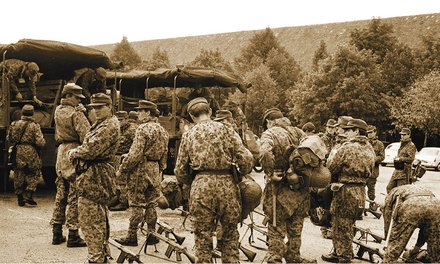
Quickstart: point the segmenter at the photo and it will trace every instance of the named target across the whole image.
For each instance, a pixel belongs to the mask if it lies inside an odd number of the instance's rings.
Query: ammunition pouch
[[[399,160],[394,160],[394,168],[398,170],[404,170],[405,164],[403,161]]]
[[[238,184],[243,180],[243,176],[239,171],[237,165],[234,163],[232,163],[230,169],[230,173],[233,177],[234,180],[236,184]]]

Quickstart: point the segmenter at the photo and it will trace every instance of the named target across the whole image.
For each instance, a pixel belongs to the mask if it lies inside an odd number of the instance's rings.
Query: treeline
[[[440,125],[440,39],[432,36],[422,36],[422,46],[413,49],[404,43],[399,42],[393,30],[393,26],[378,19],[374,19],[364,28],[357,28],[351,32],[349,44],[339,46],[333,54],[328,53],[325,41],[321,41],[319,48],[315,51],[311,69],[307,71],[303,70],[292,55],[282,45],[270,28],[255,34],[232,62],[226,61],[219,50],[202,50],[189,65],[216,68],[235,72],[252,85],[247,94],[236,93],[223,95],[222,101],[232,100],[244,104],[249,126],[257,133],[261,132],[261,121],[264,110],[271,107],[279,107],[297,126],[312,121],[318,128],[322,128],[328,119],[344,115],[348,115],[363,119],[378,127],[382,140],[392,141],[396,140],[395,133],[400,127],[409,126],[423,138],[420,145],[437,144],[436,140]],[[157,47],[150,59],[144,62],[131,46],[126,37],[116,46],[111,55],[112,59],[124,62],[127,67],[149,70],[170,66],[167,52]]]

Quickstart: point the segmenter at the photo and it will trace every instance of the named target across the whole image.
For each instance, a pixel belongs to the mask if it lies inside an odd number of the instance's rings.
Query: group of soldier
[[[138,225],[144,220],[150,230],[155,230],[157,218],[157,202],[161,195],[162,172],[166,166],[169,136],[167,132],[158,122],[157,104],[146,100],[140,100],[136,113],[119,112],[114,116],[111,97],[103,93],[92,94],[88,106],[97,119],[91,124],[87,117],[86,109],[80,102],[85,98],[82,87],[71,82],[63,87],[61,103],[55,110],[55,139],[59,145],[56,165],[57,189],[52,220],[54,246],[66,241],[61,228],[65,224],[69,231],[67,247],[88,247],[88,261],[92,263],[107,261],[109,231],[108,206],[112,199],[117,201],[110,206],[115,210],[123,210],[129,207],[131,211],[127,236],[116,240],[123,245],[138,246]],[[368,199],[375,201],[374,188],[379,171],[378,167],[384,156],[384,145],[376,138],[376,129],[360,119],[344,116],[327,122],[325,134],[314,134],[314,128],[309,125],[301,129],[292,125],[279,109],[271,108],[265,111],[263,118],[264,131],[260,138],[259,161],[265,173],[265,185],[262,202],[263,210],[268,220],[268,251],[264,261],[268,263],[287,263],[313,262],[300,255],[301,237],[304,220],[310,210],[311,180],[328,174],[330,183],[324,189],[330,190],[333,196],[329,206],[334,252],[321,257],[326,261],[348,263],[353,257],[352,244],[355,222],[362,215],[366,200],[364,187],[368,186]],[[214,118],[208,100],[198,96],[187,104],[187,111],[194,125],[182,135],[174,171],[178,184],[189,188],[189,209],[194,230],[196,263],[212,262],[212,233],[218,224],[222,229],[221,242],[217,244],[223,263],[239,263],[239,242],[238,223],[243,220],[243,206],[239,186],[242,176],[250,173],[254,164],[254,158],[241,139],[231,111],[219,110]],[[439,223],[440,203],[429,190],[409,184],[414,180],[409,176],[416,149],[410,138],[410,130],[405,128],[401,130],[402,142],[396,162],[402,164],[394,173],[387,188],[388,194],[384,206],[385,232],[390,232],[384,262],[396,262],[415,229],[420,227],[419,238],[414,253],[426,242],[431,262],[440,262]],[[9,140],[17,145],[14,185],[19,205],[37,205],[32,196],[41,168],[41,161],[36,150],[45,143],[39,125],[32,121],[33,106],[24,105],[21,120],[13,122],[8,133]],[[159,241],[151,235],[146,243],[154,244]],[[84,239],[79,236],[78,228],[81,228]]]

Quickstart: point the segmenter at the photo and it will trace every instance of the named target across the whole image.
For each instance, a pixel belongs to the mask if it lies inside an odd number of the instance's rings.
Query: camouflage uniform
[[[401,145],[398,151],[398,155],[397,156],[400,160],[404,162],[404,169],[402,170],[395,169],[389,182],[386,189],[388,194],[393,188],[403,185],[411,183],[411,167],[417,151],[416,147],[410,138],[408,141],[401,141]]]
[[[22,78],[25,80],[26,84],[31,92],[33,97],[36,96],[36,88],[35,81],[36,83],[36,78],[32,76],[28,76],[26,69],[26,65],[28,62],[16,59],[9,59],[0,63],[0,75],[2,72],[1,70],[4,66],[6,69],[6,76],[9,81],[9,85],[10,89],[15,97],[19,92],[17,85],[19,79]]]
[[[20,120],[12,122],[11,126],[10,126],[7,138],[11,145],[17,143],[16,150],[16,167],[14,167],[14,186],[16,195],[21,195],[24,191],[33,193],[36,189],[41,172],[42,162],[37,149],[43,147],[46,143],[41,130],[40,125],[35,122],[33,117],[26,116],[22,116]],[[30,122],[27,127],[24,133],[22,131],[26,122]],[[21,133],[23,133],[21,140],[19,141]]]
[[[95,69],[87,68],[83,68],[75,71],[75,76],[73,80],[75,83],[83,88],[83,92],[86,97],[86,102],[87,104],[90,100],[91,95],[98,93],[106,93],[105,78],[100,80],[97,76],[99,75]]]
[[[426,237],[429,262],[432,263],[440,262],[440,201],[436,199],[431,191],[422,187],[414,185],[404,185],[392,189],[386,198],[384,206],[384,218],[385,230],[388,231],[396,201],[398,195],[399,197],[399,203],[396,210],[391,231],[389,243],[386,250],[383,262],[396,262],[403,251],[416,228],[420,228],[419,233]]]
[[[356,138],[349,140],[342,144],[333,157],[327,164],[327,166],[332,174],[332,178],[336,179],[338,183],[344,184],[339,190],[334,192],[330,210],[332,216],[333,244],[338,258],[340,262],[349,262],[353,256],[352,241],[354,234],[353,227],[356,219],[363,211],[365,204],[365,188],[366,182],[373,172],[375,156],[373,148],[365,136],[357,136]]]
[[[69,151],[70,159],[79,161],[84,171],[77,177],[77,190],[79,198],[78,202],[79,224],[83,232],[88,248],[88,257],[89,261],[100,262],[104,262],[106,254],[104,242],[108,239],[109,230],[107,204],[111,196],[114,195],[114,184],[115,170],[111,162],[118,148],[119,135],[119,122],[115,116],[103,120],[99,120],[92,125],[89,132],[86,135],[82,144],[78,147]]]
[[[320,134],[321,137],[325,144],[327,148],[327,152],[330,153],[332,149],[333,149],[336,144],[336,135],[332,135],[327,133],[322,133],[324,134]]]
[[[126,158],[124,158],[120,166],[119,170],[125,180],[124,184],[127,186],[129,205],[131,209],[131,214],[128,234],[128,238],[137,239],[137,228],[143,219],[143,210],[146,210],[145,214],[148,228],[154,230],[157,219],[156,207],[157,203],[156,201],[160,194],[160,186],[162,179],[162,172],[166,165],[169,135],[166,130],[157,122],[157,118],[151,118],[150,121],[142,124],[137,128],[133,142]]]
[[[379,139],[375,138],[370,140],[370,144],[371,144],[374,150],[376,156],[375,160],[375,164],[373,172],[370,178],[367,179],[368,198],[373,201],[375,200],[375,187],[379,173],[379,167],[380,163],[384,160],[385,157],[384,146],[383,144]]]
[[[115,156],[115,160],[114,162],[115,168],[119,168],[120,163],[121,159],[121,155],[128,153],[135,137],[136,130],[139,125],[136,120],[130,119],[126,119],[120,123],[121,135],[119,145],[117,152]],[[116,179],[117,189],[121,192],[119,197],[120,201],[126,201],[127,199],[126,179],[120,177]],[[123,177],[125,175],[120,175]]]
[[[51,221],[51,225],[58,224],[62,225],[66,222],[66,227],[70,230],[78,230],[78,199],[75,182],[76,178],[75,168],[66,155],[68,151],[77,147],[82,143],[86,134],[91,127],[84,112],[80,108],[75,106],[71,100],[63,98],[60,105],[56,108],[54,117],[55,123],[55,141],[59,144],[57,154],[56,169],[57,177],[56,182],[57,190],[54,205],[53,215]],[[66,208],[68,204],[68,210],[66,216]]]
[[[241,208],[238,185],[230,174],[230,169],[233,161],[237,164],[241,173],[246,174],[252,170],[253,156],[243,145],[235,131],[218,122],[207,120],[199,123],[183,134],[176,163],[175,174],[180,184],[191,184],[190,201],[190,209],[195,237],[195,248],[196,262],[205,263],[212,262],[212,239],[213,223],[220,222],[223,229],[222,242],[219,248],[222,253],[222,263],[238,263],[239,259],[238,242],[239,235],[237,227],[241,214]],[[197,174],[193,180],[191,170]]]
[[[271,182],[267,182],[264,191],[263,209],[265,214],[269,219],[268,234],[269,242],[267,259],[268,257],[268,261],[282,262],[283,256],[287,263],[301,262],[300,252],[301,240],[301,234],[303,227],[303,223],[310,206],[310,196],[307,188],[302,188],[299,190],[292,190],[286,185],[277,183],[277,187]],[[274,125],[263,133],[260,140],[260,163],[264,170],[267,181],[274,174],[279,175],[289,167],[288,157],[284,157],[284,152],[287,147],[291,145],[297,146],[301,138],[305,136],[304,132],[298,128],[293,127],[288,119],[284,117],[274,120]],[[276,227],[273,222],[273,188],[275,188],[277,201],[276,206]],[[288,240],[287,244],[283,243],[287,232]]]

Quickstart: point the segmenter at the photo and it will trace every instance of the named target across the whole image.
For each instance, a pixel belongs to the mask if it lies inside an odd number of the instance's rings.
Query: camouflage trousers
[[[129,220],[130,222],[130,226],[137,226],[141,223],[144,218],[149,228],[154,228],[157,220],[157,213],[156,209],[157,205],[157,200],[160,196],[160,189],[148,184],[148,186],[145,191],[141,193],[133,193],[129,191],[128,195],[129,205],[131,209],[131,215]],[[145,208],[145,213],[143,212]]]
[[[24,169],[20,169],[16,168],[14,172],[14,185],[15,193],[17,194],[21,194],[25,191],[30,191],[35,192],[38,182],[41,176],[41,169],[36,172],[31,172],[28,170]]]
[[[404,250],[414,231],[418,227],[408,223],[403,222],[401,223],[395,223],[391,231],[390,237],[390,241],[388,245],[383,259],[383,263],[393,263],[397,262],[401,254]],[[433,226],[426,232],[428,236],[427,242],[428,246],[427,247],[430,263],[436,263],[440,262],[440,233],[439,226]]]
[[[353,257],[353,251],[352,242],[354,235],[354,228],[355,220],[351,218],[347,218],[333,217],[332,222],[333,239],[332,241],[338,258],[346,260],[351,260]]]
[[[192,224],[194,228],[195,244],[194,249],[197,263],[212,263],[212,251],[213,245],[212,234],[219,222],[222,226],[221,243],[218,244],[219,249],[222,253],[222,263],[239,263],[239,235],[237,227],[241,213],[241,202],[239,198],[239,190],[231,175],[210,175],[201,173],[197,175],[191,186],[190,197],[189,204]]]
[[[367,195],[370,200],[374,201],[376,196],[375,193],[375,187],[377,180],[377,178],[368,178],[366,183],[367,189]]]
[[[70,230],[78,230],[78,198],[76,188],[75,181],[71,182],[61,177],[57,177],[56,182],[57,190],[55,198],[53,215],[50,223],[51,225],[58,224],[62,225],[66,223],[66,227]]]
[[[304,217],[295,216],[285,219],[284,223],[280,223],[277,220],[277,226],[275,227],[271,224],[268,225],[268,238],[269,236],[268,256],[275,260],[282,261],[283,256],[287,263],[297,263],[301,262],[300,250],[301,244],[301,235],[304,221]],[[283,241],[286,234],[288,239],[287,244]]]
[[[84,235],[84,239],[87,245],[88,249],[88,261],[92,262],[103,263],[107,255],[107,250],[106,250],[108,246],[107,241],[109,233],[108,215],[108,211],[106,207],[83,197],[79,197],[78,201],[79,223],[81,230]]]

